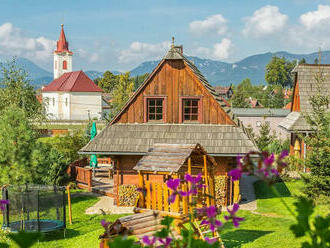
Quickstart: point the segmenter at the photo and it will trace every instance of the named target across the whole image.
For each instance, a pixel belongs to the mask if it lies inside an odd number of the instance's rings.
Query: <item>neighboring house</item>
[[[256,99],[254,99],[250,97],[246,99],[245,98],[245,102],[247,102],[250,106],[252,108],[263,108],[263,105]]]
[[[231,99],[231,98],[233,94],[233,92],[232,85],[228,86],[218,86],[214,87],[215,91],[222,97],[227,100]]]
[[[306,136],[313,131],[304,118],[304,114],[310,112],[312,108],[309,101],[310,97],[314,95],[317,90],[315,85],[316,83],[315,76],[321,72],[324,79],[323,86],[323,93],[330,94],[330,65],[301,64],[296,66],[293,71],[294,77],[294,83],[293,98],[291,106],[291,112],[279,125],[291,134],[290,154],[295,155],[301,158],[305,158],[306,154],[306,146],[302,137]]]
[[[116,172],[118,177],[114,176],[115,184],[138,184],[137,172],[133,170],[137,163],[155,143],[170,144],[200,144],[205,148],[209,155],[214,156],[217,163],[215,170],[216,175],[225,175],[236,163],[236,155],[245,154],[252,150],[257,150],[256,146],[249,138],[244,128],[240,122],[193,63],[188,60],[182,53],[182,46],[173,46],[149,76],[104,130],[99,133],[96,137],[80,150],[80,154],[97,154],[110,156],[115,163]]]
[[[272,133],[275,132],[277,136],[282,139],[290,138],[290,133],[278,126],[286,117],[290,112],[290,110],[284,109],[257,108],[233,108],[232,110],[236,117],[241,121],[242,121],[245,127],[249,127],[250,126],[255,134],[259,134],[261,126],[265,122],[269,124]]]
[[[104,116],[102,111],[106,109],[105,103],[102,98],[103,91],[82,71],[72,71],[72,53],[69,49],[69,45],[66,39],[62,24],[59,40],[57,42],[57,47],[54,53],[54,80],[48,85],[42,88],[42,99],[48,119],[55,120],[77,120],[100,119]]]

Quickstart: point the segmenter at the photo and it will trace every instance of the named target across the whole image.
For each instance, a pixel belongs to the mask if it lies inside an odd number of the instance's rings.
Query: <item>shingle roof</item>
[[[316,81],[315,77],[320,72],[324,80],[322,83],[322,90],[324,94],[330,94],[330,65],[322,65],[302,64],[295,67],[293,71],[296,75],[296,80],[298,83],[300,103],[300,112],[293,112],[288,115],[285,120],[284,120],[278,125],[290,131],[311,131],[312,129],[308,124],[304,118],[303,114],[310,112],[312,107],[309,101],[310,97],[317,93]]]
[[[144,155],[133,169],[138,171],[169,172],[178,172],[183,165],[193,152],[195,152],[201,156],[203,155],[207,155],[206,151],[198,144],[154,144],[153,148],[150,148],[146,155]],[[215,165],[217,164],[211,156],[207,156],[210,161]]]
[[[302,113],[298,112],[292,112],[278,125],[281,127],[291,132],[300,131],[310,131],[312,130],[306,122],[305,118],[303,117]]]
[[[63,92],[103,92],[103,90],[96,85],[83,71],[76,71],[72,72],[69,72],[65,73],[60,77],[54,80],[48,85],[42,89],[42,92],[65,91]]]
[[[270,116],[277,117],[286,117],[290,112],[290,110],[286,109],[280,109],[262,108],[233,108],[232,110],[234,114],[238,117],[272,117]]]
[[[316,82],[315,77],[320,71],[324,79],[322,89],[324,93],[330,94],[330,65],[317,65],[303,64],[298,66],[292,71],[297,73],[297,79],[299,87],[300,105],[300,111],[302,112],[311,110],[311,106],[309,102],[309,98],[317,92],[317,87],[315,87]]]
[[[221,94],[222,95],[228,94],[226,93],[230,90],[228,89],[231,89],[231,86],[218,86],[214,87],[217,93]]]
[[[257,148],[244,132],[242,128],[232,125],[189,124],[123,124],[117,124],[109,125],[98,134],[96,138],[91,141],[84,147],[80,151],[80,153],[111,154],[145,154],[155,143],[182,144],[194,144],[198,143],[202,145],[209,154],[216,156],[224,156],[240,154],[245,154],[252,150],[257,150]]]

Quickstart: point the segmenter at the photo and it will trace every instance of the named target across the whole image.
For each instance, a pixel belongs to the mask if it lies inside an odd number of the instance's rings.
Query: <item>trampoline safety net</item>
[[[66,218],[66,214],[65,210],[66,206],[66,200],[65,187],[53,186],[29,185],[22,186],[9,186],[2,189],[2,199],[9,200],[9,204],[5,206],[5,210],[3,212],[3,228],[13,232],[17,232],[21,230],[28,232],[48,232],[65,228]]]

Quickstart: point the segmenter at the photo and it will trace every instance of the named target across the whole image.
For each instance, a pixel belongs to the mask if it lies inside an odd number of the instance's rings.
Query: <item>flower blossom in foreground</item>
[[[214,231],[223,225],[224,224],[220,221],[216,219],[217,213],[217,208],[214,206],[209,206],[211,207],[201,208],[203,209],[198,209],[199,213],[203,215],[206,213],[206,214],[208,218],[207,220],[202,220],[201,225],[208,225],[210,226],[210,230],[214,232]]]
[[[102,221],[101,219],[101,224],[104,229],[107,229],[108,227],[111,223],[112,222],[107,222],[107,221],[103,219]]]
[[[172,241],[172,238],[168,237],[164,238],[166,239],[159,238],[158,240],[164,247],[165,248],[169,247]]]
[[[209,244],[215,244],[213,243],[217,242],[217,238],[215,237],[213,238],[205,237],[205,241]]]
[[[185,176],[185,180],[190,183],[191,183],[191,187],[187,192],[181,191],[179,192],[181,196],[188,196],[193,194],[197,194],[198,192],[198,188],[201,188],[206,186],[202,184],[202,175],[200,172],[197,176],[193,176],[189,174],[186,174]]]
[[[1,211],[5,211],[5,207],[8,203],[9,205],[9,200],[0,200],[0,209]]]
[[[180,179],[169,179],[166,184],[167,184],[167,187],[171,189],[173,191],[171,195],[169,197],[169,201],[170,203],[174,203],[174,202],[176,198],[177,193],[178,195],[178,188],[180,185]]]
[[[237,210],[238,212],[239,206],[236,202],[233,206],[232,210],[231,210],[227,208],[227,210],[230,215],[228,217],[227,215],[225,216],[224,217],[226,221],[232,220],[233,224],[235,227],[239,227],[239,222],[243,221],[245,219],[241,217],[237,217],[236,214]]]
[[[241,156],[237,156],[236,158],[237,164],[237,168],[232,170],[228,173],[230,177],[231,176],[232,177],[232,181],[236,181],[240,179],[242,175],[243,171],[243,165],[241,161]]]
[[[154,245],[156,241],[156,237],[152,236],[152,237],[147,236],[143,236],[142,241],[145,245],[150,246]]]

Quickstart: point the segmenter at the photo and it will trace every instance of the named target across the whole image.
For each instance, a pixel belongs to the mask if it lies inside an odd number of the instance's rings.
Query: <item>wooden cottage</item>
[[[110,156],[115,163],[115,169],[119,176],[119,184],[139,184],[137,171],[133,169],[144,155],[157,143],[168,144],[199,144],[205,148],[209,155],[213,156],[216,162],[214,169],[214,175],[226,175],[228,171],[235,163],[237,154],[244,154],[257,149],[254,143],[248,136],[243,126],[211,85],[192,62],[184,56],[182,46],[172,46],[154,70],[128,101],[117,115],[112,120],[109,125],[84,147],[80,150],[80,154],[98,154]],[[115,185],[117,179],[115,175]]]
[[[306,156],[306,145],[304,142],[303,137],[314,131],[313,128],[309,126],[305,119],[303,115],[311,111],[312,107],[309,101],[310,97],[317,92],[316,82],[315,78],[319,73],[324,80],[322,83],[323,91],[326,94],[330,94],[330,65],[302,64],[295,67],[293,71],[294,79],[294,84],[293,97],[291,107],[291,111],[285,119],[278,125],[290,133],[291,138],[290,149],[290,154],[295,155],[299,158],[304,159]]]

